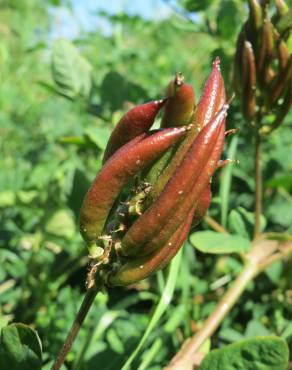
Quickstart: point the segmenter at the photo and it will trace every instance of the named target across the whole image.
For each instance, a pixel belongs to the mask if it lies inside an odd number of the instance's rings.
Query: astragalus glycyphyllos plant
[[[195,103],[195,94],[192,86],[184,82],[183,74],[178,73],[168,85],[165,98],[134,107],[123,116],[116,126],[110,137],[104,154],[103,165],[85,196],[80,213],[80,231],[88,247],[91,260],[91,268],[87,278],[88,298],[87,307],[101,287],[114,286],[123,286],[138,282],[165,267],[178,252],[188,235],[190,228],[195,226],[201,221],[211,202],[211,180],[216,169],[230,162],[220,160],[224,144],[225,134],[225,123],[228,107],[226,100],[224,83],[220,70],[220,60],[216,57],[198,104]],[[73,328],[73,336],[66,343],[53,369],[58,369],[70,347],[76,333]],[[163,108],[163,112],[159,129],[150,129],[157,115]]]

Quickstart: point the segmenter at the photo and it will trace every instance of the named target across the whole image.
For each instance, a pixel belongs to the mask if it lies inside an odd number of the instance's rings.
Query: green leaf
[[[202,231],[194,233],[190,236],[190,241],[193,246],[200,251],[204,253],[218,254],[227,253],[236,253],[247,252],[250,248],[251,244],[249,240],[240,236],[227,234],[219,233],[212,231]]]
[[[240,16],[236,2],[233,0],[225,0],[220,2],[220,8],[217,15],[217,23],[218,31],[221,37],[225,39],[231,39],[236,34],[238,25],[241,21]]]
[[[60,209],[53,214],[48,221],[45,228],[46,232],[56,236],[69,238],[73,236],[75,232],[75,223],[72,216],[70,212],[65,209]]]
[[[242,207],[238,207],[237,209],[248,223],[253,226],[255,221],[254,212],[250,212],[248,211]],[[261,213],[260,218],[260,231],[262,231],[266,228],[267,222],[266,218]]]
[[[227,217],[229,205],[229,197],[230,189],[231,185],[232,175],[234,164],[229,164],[222,170],[222,174],[220,180],[220,186],[221,208],[221,223],[223,227],[226,227]],[[236,152],[237,151],[238,137],[234,136],[230,144],[229,149],[227,153],[227,158],[235,158]]]
[[[288,363],[288,346],[284,340],[275,336],[268,336],[266,337],[256,337],[251,339],[243,340],[237,343],[226,346],[221,349],[211,351],[204,359],[199,369],[202,370],[277,370],[286,370]]]
[[[41,343],[36,331],[35,331],[28,326],[20,323],[12,324],[2,329],[0,343],[0,369],[21,370],[36,370],[41,369],[42,361],[42,352]]]
[[[5,207],[13,206],[15,203],[16,197],[14,192],[10,190],[8,190],[0,192],[0,207],[6,208]]]
[[[89,140],[93,142],[97,147],[103,150],[106,148],[107,142],[110,136],[110,130],[106,128],[96,127],[91,127],[85,130],[85,134],[88,136]]]
[[[127,361],[124,365],[121,370],[130,369],[130,365],[131,365],[148,338],[151,333],[157,325],[160,319],[164,313],[167,309],[172,298],[176,284],[179,269],[181,261],[182,249],[177,255],[171,262],[167,280],[165,287],[159,302],[156,307],[145,332],[137,346],[130,356]]]
[[[181,2],[183,7],[188,11],[191,12],[195,12],[202,11],[209,7],[211,5],[212,1],[212,0],[197,1],[191,0],[182,0]]]
[[[229,230],[234,233],[242,236],[248,238],[249,236],[245,223],[242,216],[238,211],[234,209],[234,210],[231,211],[228,217],[228,222]]]
[[[92,67],[85,58],[81,56],[77,48],[70,42],[64,39],[60,39],[54,43],[52,58],[52,68],[53,78],[58,87],[59,93],[69,98],[73,99],[80,96],[88,100],[92,82],[91,75]]]
[[[249,322],[245,331],[245,336],[246,338],[250,337],[249,338],[257,336],[266,336],[270,334],[269,330],[259,321],[255,319],[250,321]]]

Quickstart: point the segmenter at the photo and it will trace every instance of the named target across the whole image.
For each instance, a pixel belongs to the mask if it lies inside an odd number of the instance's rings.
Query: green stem
[[[256,129],[255,144],[255,217],[254,234],[254,238],[258,237],[260,233],[260,219],[262,211],[262,177],[261,154],[261,137],[258,128]]]
[[[52,370],[59,370],[64,362],[66,357],[72,346],[83,323],[96,296],[99,291],[99,287],[94,287],[87,290],[86,294],[82,302],[81,306],[77,315],[73,323],[65,341],[51,369]]]

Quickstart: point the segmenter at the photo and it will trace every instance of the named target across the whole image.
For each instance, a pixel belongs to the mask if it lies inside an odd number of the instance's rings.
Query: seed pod
[[[284,0],[275,0],[275,4],[277,9],[277,11],[279,18],[283,16],[289,11],[289,7],[288,6],[285,2]]]
[[[119,269],[108,276],[107,283],[111,286],[124,286],[135,283],[146,278],[147,278],[155,272],[165,267],[177,253],[182,245],[188,234],[192,218],[192,213],[190,213],[186,221],[176,232],[163,247],[149,256],[134,259],[122,265]]]
[[[223,148],[225,135],[223,126],[213,150],[205,167],[201,172],[199,176],[193,184],[189,192],[185,193],[185,197],[179,205],[169,217],[161,223],[161,229],[153,238],[142,246],[135,247],[128,250],[128,253],[132,255],[136,254],[145,255],[160,248],[170,237],[175,231],[179,225],[185,221],[185,215],[189,213],[192,208],[195,210],[198,224],[200,220],[199,217],[204,207],[208,207],[207,203],[208,195],[203,193],[209,188],[209,194],[211,197],[210,188],[210,180],[213,173],[218,167],[213,165],[217,162],[221,155]]]
[[[220,61],[218,56],[213,63],[212,70],[207,80],[199,103],[195,112],[194,125],[187,135],[183,142],[179,144],[179,147],[174,156],[169,160],[157,182],[153,183],[153,188],[150,195],[152,202],[159,195],[189,149],[199,130],[211,120],[222,107],[225,103],[226,100],[224,83],[220,70]]]
[[[272,24],[269,20],[265,20],[262,28],[260,48],[258,53],[257,64],[258,78],[261,85],[265,87],[268,81],[269,76],[268,72],[271,62],[273,58],[274,42],[274,28]]]
[[[210,205],[212,196],[211,192],[211,188],[210,184],[209,184],[200,197],[195,209],[195,211],[193,217],[191,228],[193,228],[197,226],[202,220],[206,213]]]
[[[193,189],[194,185],[199,186],[198,180],[203,173],[205,175],[201,191],[206,187],[216,167],[220,156],[209,161],[210,156],[222,131],[224,141],[224,128],[227,106],[223,106],[225,107],[217,114],[215,118],[204,127],[197,136],[184,159],[171,178],[160,195],[156,200],[136,221],[130,228],[125,235],[122,241],[122,249],[124,254],[128,254],[131,249],[144,244],[151,240],[161,229],[166,220],[168,220],[172,214],[176,212],[179,205],[186,199],[186,195]],[[191,206],[196,202],[192,201]]]
[[[136,106],[127,112],[120,120],[113,131],[110,137],[104,154],[103,163],[110,157],[121,147],[125,144],[130,141],[137,136],[143,133],[148,132],[150,128],[154,122],[156,116],[161,108],[165,104],[166,100],[160,100],[158,101],[154,101],[140,105]]]
[[[128,182],[130,178],[150,164],[161,155],[172,145],[173,145],[184,136],[188,128],[186,127],[166,129],[157,132],[146,137],[146,134],[142,134],[118,150],[106,163],[97,175],[92,185],[86,195],[80,213],[80,233],[89,245],[95,243],[102,232],[105,225],[106,220],[115,200],[120,193],[124,185]]]
[[[196,110],[195,115],[194,123],[200,127],[204,127],[215,115],[222,107],[225,103],[226,100],[224,84],[220,69],[220,59],[217,57],[213,63],[212,71],[207,80],[204,87],[202,95],[199,102]]]
[[[255,60],[253,51],[251,43],[245,40],[243,52],[242,71],[243,86],[242,101],[242,110],[244,115],[247,120],[251,120],[254,116],[256,111],[256,99],[255,95],[256,83],[256,71]]]
[[[259,0],[248,0],[248,2],[250,13],[249,23],[251,27],[252,32],[254,32],[254,33],[259,30],[262,25],[263,21],[263,18],[262,9],[258,1]]]
[[[183,77],[181,73],[177,73],[175,79],[168,84],[167,91],[167,101],[164,108],[164,112],[161,123],[161,127],[169,127],[180,126],[189,124],[192,118],[194,110],[195,104],[195,94],[192,86],[183,82]]]
[[[289,54],[289,50],[286,44],[283,40],[279,40],[278,44],[277,45],[277,51],[279,63],[279,66],[281,70],[285,69],[289,60],[290,55]]]
[[[271,109],[275,105],[277,101],[283,94],[286,88],[290,85],[291,85],[292,65],[292,59],[290,58],[285,68],[278,73],[271,82],[268,87],[266,97],[266,106]]]

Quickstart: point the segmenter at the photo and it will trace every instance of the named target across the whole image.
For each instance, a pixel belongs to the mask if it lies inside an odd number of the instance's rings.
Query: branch
[[[240,274],[233,283],[218,303],[215,309],[209,317],[204,323],[201,329],[191,338],[186,341],[180,350],[171,361],[165,370],[183,370],[191,368],[194,363],[194,359],[200,348],[207,339],[211,337],[218,328],[226,316],[237,302],[239,298],[245,289],[249,282],[273,263],[278,260],[282,259],[287,256],[292,254],[292,241],[280,245],[278,241],[272,240],[263,240],[259,239],[254,242],[251,252],[246,257],[246,262]]]
[[[74,321],[65,341],[51,369],[52,370],[59,370],[64,362],[66,357],[72,346],[72,345],[76,338],[78,333],[91,306],[96,296],[100,289],[95,286],[89,289],[88,289],[82,303],[78,313]]]
[[[256,129],[255,144],[255,219],[254,234],[254,238],[256,238],[260,233],[260,219],[262,211],[262,182],[261,149],[261,136],[258,129]]]
[[[214,219],[213,218],[209,216],[205,216],[204,219],[205,222],[212,228],[216,231],[221,233],[228,234],[229,234],[227,230]]]

